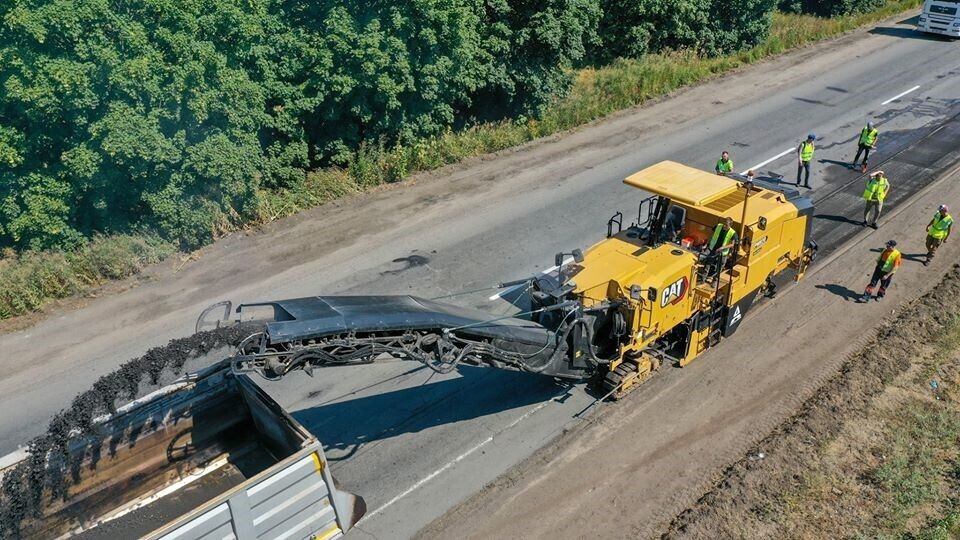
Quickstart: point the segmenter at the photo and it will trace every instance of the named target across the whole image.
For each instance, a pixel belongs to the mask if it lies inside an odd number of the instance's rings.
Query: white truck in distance
[[[960,0],[926,0],[917,24],[917,30],[925,32],[938,34],[956,38],[960,38],[960,4]]]

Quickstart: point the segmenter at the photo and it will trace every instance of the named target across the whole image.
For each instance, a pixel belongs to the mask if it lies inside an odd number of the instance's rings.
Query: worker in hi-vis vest
[[[945,204],[941,204],[937,212],[926,228],[927,233],[926,242],[927,255],[924,264],[925,266],[929,264],[940,245],[946,241],[950,234],[954,220],[949,213],[949,207]]]
[[[721,259],[725,259],[725,266],[729,269],[734,266],[737,255],[738,236],[733,226],[732,218],[727,217],[724,222],[717,224],[707,245],[708,252],[714,256],[715,266],[718,272],[721,268]]]
[[[731,158],[730,160],[729,151],[723,151],[720,158],[717,162],[715,166],[715,170],[716,174],[720,175],[725,176],[733,171],[734,164]]]
[[[874,288],[879,284],[879,288],[876,294],[875,300],[878,301],[885,295],[885,291],[890,285],[893,276],[901,264],[901,254],[896,248],[897,243],[893,240],[889,240],[877,260],[875,268],[870,282],[866,288],[860,301],[865,302],[869,301],[874,292]]]
[[[876,148],[878,137],[878,131],[872,122],[868,122],[861,132],[858,141],[858,149],[852,166],[856,168],[862,152],[863,154],[862,171],[866,172],[870,150]]]
[[[804,187],[810,188],[809,182],[810,174],[810,163],[813,158],[815,147],[814,141],[817,139],[815,133],[810,133],[806,140],[802,141],[798,147],[797,153],[798,155],[798,168],[796,186],[799,187],[801,183],[801,174],[805,172],[804,183]]]
[[[866,186],[863,195],[865,202],[865,207],[862,225],[866,226],[868,225],[875,229],[877,228],[877,220],[881,213],[884,201],[889,191],[890,187],[889,181],[881,169],[870,174],[867,180]],[[872,220],[869,218],[872,213]]]

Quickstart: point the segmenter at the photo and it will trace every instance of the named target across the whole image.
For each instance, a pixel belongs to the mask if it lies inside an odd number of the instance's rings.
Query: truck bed
[[[335,489],[318,441],[248,378],[234,373],[224,366],[163,389],[110,417],[99,420],[95,434],[70,441],[68,456],[49,456],[48,477],[62,481],[66,495],[57,497],[52,489],[45,493],[42,516],[24,521],[21,531],[25,536],[51,538],[68,535],[86,539],[152,537],[200,538],[212,533],[219,537],[252,538],[335,536],[348,529],[363,514],[363,500]]]

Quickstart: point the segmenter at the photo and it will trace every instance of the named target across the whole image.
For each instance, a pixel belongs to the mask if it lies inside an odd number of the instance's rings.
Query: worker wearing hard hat
[[[949,237],[954,220],[949,213],[949,207],[945,204],[941,204],[937,212],[926,228],[927,233],[926,242],[926,247],[927,251],[926,258],[923,264],[928,265],[934,256],[935,252],[939,247]]]
[[[878,301],[885,295],[885,291],[890,285],[893,276],[901,264],[901,254],[896,248],[897,243],[893,240],[889,240],[877,260],[876,265],[871,280],[860,299],[861,302],[868,302],[874,293],[874,289],[879,285],[876,293],[875,300]]]
[[[717,162],[715,166],[715,170],[716,174],[720,175],[725,176],[733,171],[734,164],[731,158],[730,160],[729,151],[723,151],[720,158]]]
[[[862,152],[863,154],[862,171],[866,171],[869,154],[871,149],[875,149],[878,138],[878,131],[872,122],[868,122],[861,131],[858,142],[858,149],[852,166],[856,168]]]
[[[876,222],[879,217],[883,207],[883,203],[889,191],[890,187],[889,181],[882,170],[878,170],[869,175],[863,195],[866,205],[865,204],[864,216],[862,224],[864,227],[868,225],[875,229],[877,228]],[[872,213],[872,221],[870,218]]]
[[[810,133],[805,140],[801,142],[797,149],[798,161],[798,168],[796,186],[799,187],[801,183],[801,174],[805,172],[804,183],[804,187],[810,188],[809,182],[810,172],[810,163],[814,155],[816,135],[814,133]]]

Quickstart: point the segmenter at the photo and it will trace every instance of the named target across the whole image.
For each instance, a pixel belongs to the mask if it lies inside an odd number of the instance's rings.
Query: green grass
[[[951,461],[954,457],[956,445],[960,442],[960,413],[939,403],[924,401],[914,398],[907,402],[888,422],[890,438],[883,452],[887,457],[883,464],[871,473],[870,479],[882,488],[886,502],[881,528],[890,531],[902,530],[920,507],[942,501],[947,490],[945,486],[955,471]]]
[[[74,252],[29,252],[19,257],[9,252],[0,263],[0,320],[24,314],[36,310],[48,301],[83,293],[109,280],[121,279],[138,273],[145,265],[156,262],[175,252],[173,245],[149,235],[117,235],[95,238],[82,248]]]
[[[473,157],[505,149],[580,126],[677,90],[797,47],[835,36],[919,6],[921,0],[889,0],[883,8],[869,13],[826,19],[806,15],[774,14],[771,31],[767,39],[757,47],[728,56],[707,59],[688,51],[653,54],[637,60],[619,60],[608,66],[578,70],[571,91],[551,105],[541,118],[477,125],[461,131],[450,131],[412,145],[389,148],[365,147],[357,151],[348,167],[324,169],[310,172],[301,184],[291,189],[261,192],[255,223],[264,223],[294,214],[344,196],[408,178],[412,174],[432,170]],[[95,239],[85,248],[75,253],[45,252],[0,258],[0,320],[39,309],[48,300],[83,293],[109,279],[122,278],[136,273],[145,264],[159,259],[172,252],[172,248],[154,239],[119,236]]]

